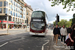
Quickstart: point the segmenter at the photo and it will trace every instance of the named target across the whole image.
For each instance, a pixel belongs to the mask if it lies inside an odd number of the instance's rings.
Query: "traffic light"
[[[57,17],[57,22],[59,22],[59,15],[57,13],[56,19]]]

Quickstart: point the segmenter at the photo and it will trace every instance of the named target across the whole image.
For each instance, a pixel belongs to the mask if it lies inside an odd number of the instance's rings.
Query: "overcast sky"
[[[33,10],[38,9],[45,11],[48,17],[48,19],[49,23],[53,23],[56,19],[56,15],[57,13],[60,17],[60,21],[62,19],[64,19],[68,20],[72,18],[74,11],[72,11],[66,12],[66,9],[64,10],[62,5],[60,4],[59,6],[51,7],[51,2],[47,0],[24,0],[29,6],[30,4]]]

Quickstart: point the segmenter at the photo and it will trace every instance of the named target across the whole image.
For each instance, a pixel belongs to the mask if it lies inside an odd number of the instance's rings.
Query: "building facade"
[[[0,28],[7,28],[7,27],[11,29],[14,28],[25,28],[26,24],[25,20],[26,22],[26,9],[24,0],[0,0]],[[8,27],[7,24],[7,16],[8,18]],[[7,14],[7,15],[6,16],[6,14]]]
[[[27,26],[31,25],[30,24],[31,19],[31,15],[33,11],[30,5],[27,5],[25,2],[26,12],[26,16]]]

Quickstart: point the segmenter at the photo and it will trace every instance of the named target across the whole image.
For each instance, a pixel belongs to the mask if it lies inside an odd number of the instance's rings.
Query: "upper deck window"
[[[41,17],[45,17],[45,13],[41,11],[35,11],[32,13],[32,17],[37,17],[37,18]]]

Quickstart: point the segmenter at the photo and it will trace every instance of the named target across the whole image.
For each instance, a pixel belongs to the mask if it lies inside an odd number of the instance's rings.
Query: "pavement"
[[[58,39],[58,42],[56,47],[54,40],[53,39],[53,30],[49,31],[51,30],[48,31],[51,32],[50,36],[51,34],[52,38],[51,40],[53,40],[49,42],[52,44],[49,45],[53,45],[49,47],[52,48],[49,50],[54,50],[52,49],[56,50],[70,50],[70,48],[66,45],[63,44],[65,43],[61,43],[61,39]]]
[[[29,29],[27,28],[23,29],[8,29],[8,33],[7,34],[7,29],[0,29],[0,35],[5,35],[14,34],[18,34],[22,33],[29,32]]]

